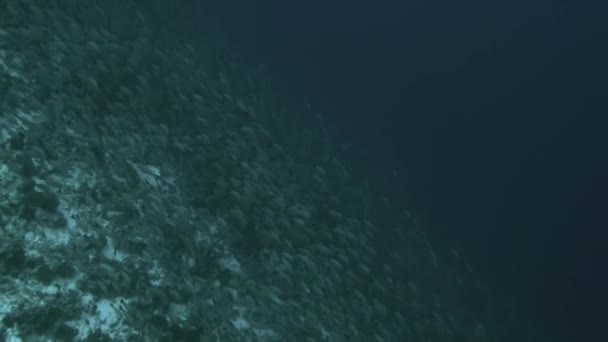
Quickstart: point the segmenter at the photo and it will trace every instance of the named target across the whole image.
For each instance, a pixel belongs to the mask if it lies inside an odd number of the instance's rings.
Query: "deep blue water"
[[[352,145],[352,150],[365,151],[365,158],[352,158],[366,176],[395,202],[415,208],[439,244],[459,249],[490,282],[500,295],[518,297],[536,320],[534,324],[554,341],[603,341],[602,319],[608,316],[606,263],[607,259],[608,225],[606,205],[608,162],[606,157],[608,118],[608,67],[606,6],[551,0],[509,1],[332,1],[317,0],[294,2],[267,0],[250,12],[247,35],[250,49],[280,79],[316,99],[318,105],[324,109],[339,138]]]

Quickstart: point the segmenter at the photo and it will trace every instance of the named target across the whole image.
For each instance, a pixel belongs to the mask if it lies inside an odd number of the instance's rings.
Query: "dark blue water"
[[[552,341],[580,341],[603,340],[602,319],[608,316],[606,306],[608,223],[606,218],[608,161],[606,157],[608,119],[607,90],[608,62],[606,6],[550,0],[510,1],[332,1],[289,2],[268,0],[251,11],[248,36],[251,50],[260,60],[271,65],[276,77],[316,99],[317,105],[326,111],[338,137],[366,155],[352,158],[363,174],[396,203],[415,207],[438,242],[448,248],[458,248],[489,281],[500,296],[518,298],[535,320],[534,324]]]

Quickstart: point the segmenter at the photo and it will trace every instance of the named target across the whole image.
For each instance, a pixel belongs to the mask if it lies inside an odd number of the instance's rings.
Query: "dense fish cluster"
[[[382,228],[393,244],[377,251],[379,230],[368,207],[372,199],[334,154],[322,132],[307,132],[285,126],[291,112],[277,104],[262,69],[251,69],[247,75],[234,76],[235,59],[216,61],[212,70],[191,44],[164,42],[130,1],[5,1],[0,1],[0,277],[0,335],[6,341],[368,341],[494,341],[503,327],[467,306],[466,296],[482,296],[483,286],[477,285],[454,255],[451,265],[439,258],[412,219],[405,219],[392,229]]]

